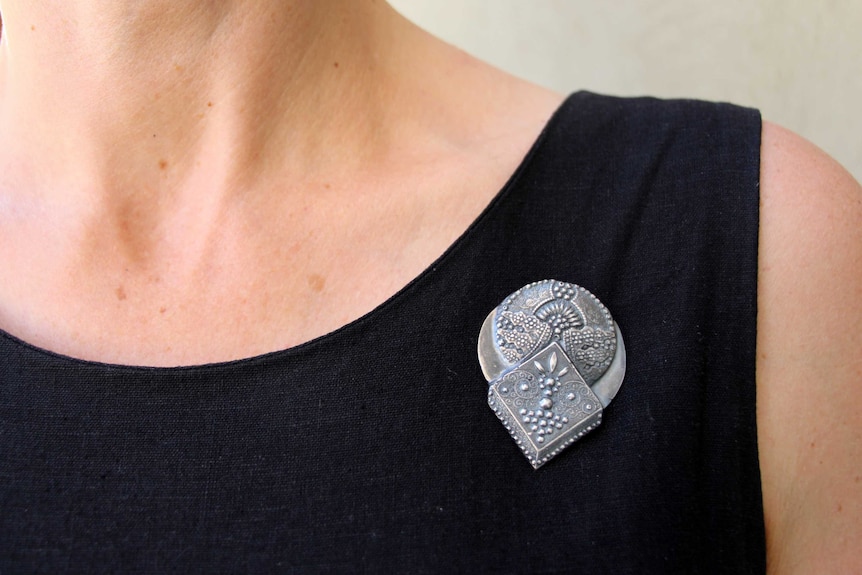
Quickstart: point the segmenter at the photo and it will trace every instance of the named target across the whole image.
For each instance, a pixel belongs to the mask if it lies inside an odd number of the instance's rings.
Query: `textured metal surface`
[[[577,285],[553,280],[546,280],[527,285],[509,296],[486,318],[479,335],[478,350],[480,365],[489,384],[489,404],[534,467],[538,468],[565,448],[600,424],[603,410],[618,392],[625,374],[625,349],[620,331],[606,308],[592,293]]]

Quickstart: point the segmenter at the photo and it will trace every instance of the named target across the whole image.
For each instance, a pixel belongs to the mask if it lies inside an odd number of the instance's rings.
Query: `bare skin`
[[[769,124],[764,131],[761,184],[762,207],[760,244],[757,383],[758,387],[758,434],[767,535],[769,569],[770,573],[862,573],[862,559],[857,551],[862,541],[862,331],[862,190],[849,174],[817,148],[789,132]]]
[[[277,0],[0,0],[5,29],[0,52],[0,251],[4,280],[0,286],[0,327],[33,344],[82,359],[128,364],[171,366],[229,360],[293,346],[333,330],[373,309],[423,270],[452,243],[487,204],[521,160],[562,97],[496,71],[424,34],[380,2],[352,0],[301,0],[288,6]],[[853,552],[862,541],[862,416],[862,191],[849,175],[814,147],[782,129],[769,125],[764,129],[758,353],[758,418],[770,571],[774,573],[851,572],[862,568]]]
[[[227,0],[200,7],[201,2],[44,1],[2,3],[8,26],[0,122],[0,193],[6,208],[0,214],[0,259],[14,272],[0,290],[0,325],[30,342],[76,357],[128,364],[178,365],[235,359],[289,347],[327,333],[371,310],[428,266],[475,218],[518,164],[561,98],[556,94],[515,80],[431,39],[380,2],[297,2],[289,11],[279,2]]]

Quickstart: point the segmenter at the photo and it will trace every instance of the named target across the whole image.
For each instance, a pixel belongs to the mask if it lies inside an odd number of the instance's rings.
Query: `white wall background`
[[[515,74],[565,93],[580,89],[623,95],[655,95],[665,97],[691,97],[729,101],[762,109],[764,117],[794,130],[827,151],[862,181],[862,0],[392,0],[393,6],[422,27],[473,54]]]

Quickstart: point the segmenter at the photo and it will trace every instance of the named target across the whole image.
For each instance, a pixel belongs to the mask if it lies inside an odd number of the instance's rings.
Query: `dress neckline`
[[[566,97],[549,118],[523,158],[500,189],[464,231],[428,266],[393,294],[369,311],[336,329],[294,346],[238,359],[180,366],[150,366],[105,362],[83,359],[50,350],[28,342],[0,328],[0,338],[15,347],[50,358],[72,368],[106,369],[116,372],[146,372],[152,375],[162,374],[166,375],[193,372],[210,372],[254,366],[287,358],[293,358],[326,344],[336,342],[354,331],[384,315],[389,308],[407,297],[422,286],[430,277],[463,249],[491,217],[497,208],[517,185],[522,175],[532,163],[533,159],[543,147],[549,134],[565,110],[578,95],[585,92],[576,92]]]

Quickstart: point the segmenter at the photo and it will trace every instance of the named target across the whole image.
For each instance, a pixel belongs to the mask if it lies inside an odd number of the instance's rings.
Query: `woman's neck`
[[[278,0],[0,0],[5,29],[0,50],[0,138],[22,157],[38,153],[43,169],[62,172],[64,181],[86,181],[89,188],[171,189],[196,181],[208,187],[235,187],[242,180],[260,176],[270,166],[294,165],[308,170],[371,149],[381,136],[379,116],[385,113],[390,61],[384,55],[400,20],[384,3],[371,0],[301,0],[286,7]]]

